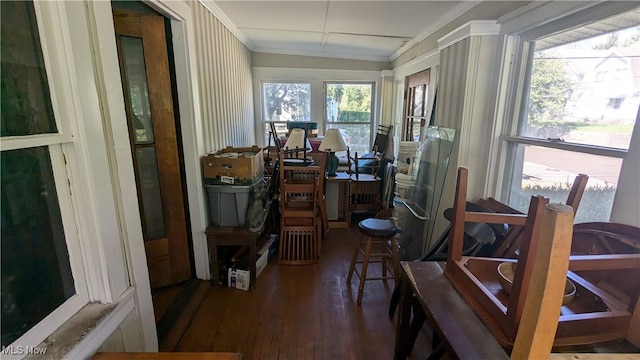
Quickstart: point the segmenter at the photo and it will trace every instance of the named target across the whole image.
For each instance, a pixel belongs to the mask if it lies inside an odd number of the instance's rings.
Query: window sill
[[[46,354],[46,358],[57,359],[83,359],[91,357],[97,350],[119,326],[134,308],[134,288],[129,288],[117,301],[111,304],[89,303],[80,310],[36,347]],[[42,355],[31,354],[24,359],[42,359]]]

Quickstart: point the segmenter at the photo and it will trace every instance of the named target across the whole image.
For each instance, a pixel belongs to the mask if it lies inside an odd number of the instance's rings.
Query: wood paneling
[[[206,151],[218,150],[227,146],[249,146],[255,144],[252,76],[251,53],[238,39],[199,2],[193,2],[194,22],[194,28],[202,30],[196,32],[196,45],[201,111],[201,126],[203,134],[204,147]]]

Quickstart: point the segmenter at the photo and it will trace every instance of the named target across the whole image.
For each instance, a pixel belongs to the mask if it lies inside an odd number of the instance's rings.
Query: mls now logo
[[[2,346],[1,354],[6,355],[45,355],[48,348],[43,348],[31,346],[21,346],[23,345],[14,346],[8,345],[10,346]]]

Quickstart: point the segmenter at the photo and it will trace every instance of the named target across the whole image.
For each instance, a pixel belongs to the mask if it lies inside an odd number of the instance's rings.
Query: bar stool
[[[346,283],[350,283],[354,270],[360,279],[358,294],[357,299],[357,305],[361,304],[365,281],[370,280],[379,280],[394,279],[396,285],[399,279],[399,261],[396,241],[395,236],[398,231],[392,220],[387,219],[369,218],[359,222],[358,227],[361,234],[361,240],[357,248],[354,250]],[[381,262],[382,268],[382,276],[378,277],[367,277],[368,265],[372,262]],[[362,264],[360,272],[355,264]],[[388,275],[386,271],[391,271],[393,275]],[[375,246],[377,252],[372,252]],[[362,260],[359,260],[360,255],[362,255]],[[391,261],[391,267],[388,266]]]

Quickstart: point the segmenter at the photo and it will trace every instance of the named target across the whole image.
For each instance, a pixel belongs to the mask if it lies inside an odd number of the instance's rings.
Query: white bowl
[[[504,291],[510,294],[511,288],[513,281],[515,272],[515,268],[517,263],[513,262],[503,262],[498,265],[497,269],[499,276],[499,281]],[[576,288],[574,284],[567,278],[563,299],[563,305],[567,304],[572,300],[576,293]]]

